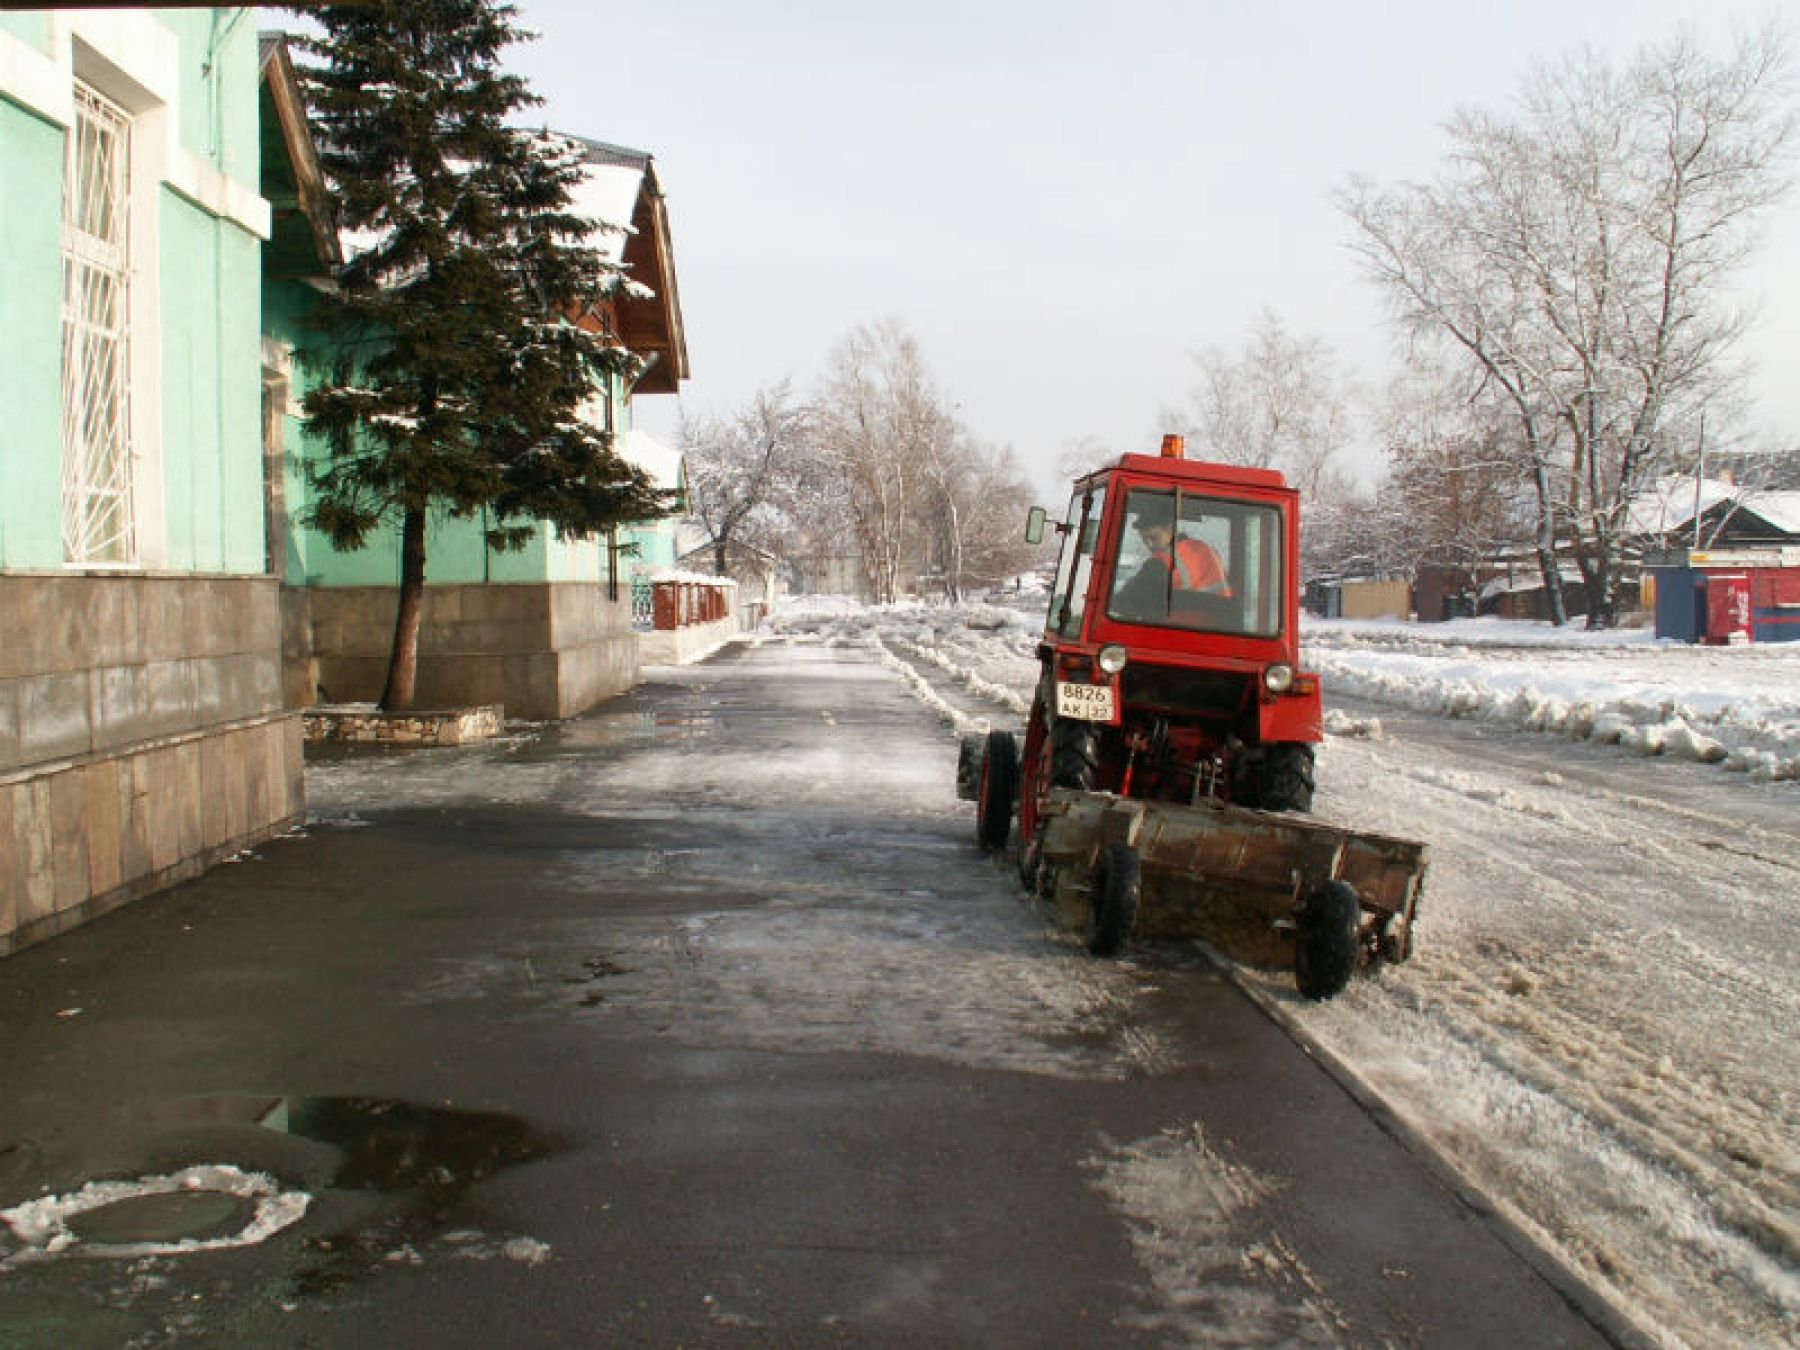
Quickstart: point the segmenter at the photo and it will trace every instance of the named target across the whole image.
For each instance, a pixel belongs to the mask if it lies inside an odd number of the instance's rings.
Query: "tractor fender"
[[[1300,742],[1317,744],[1323,740],[1324,728],[1321,696],[1316,683],[1309,693],[1286,694],[1264,699],[1258,706],[1259,739],[1264,745],[1281,742]]]

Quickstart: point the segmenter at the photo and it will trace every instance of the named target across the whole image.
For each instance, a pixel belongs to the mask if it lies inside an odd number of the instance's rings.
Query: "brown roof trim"
[[[286,34],[278,32],[259,33],[259,78],[268,90],[276,110],[279,128],[294,172],[300,209],[308,220],[320,260],[333,268],[343,262],[341,246],[330,206],[331,200],[312,135],[305,103],[288,48]]]

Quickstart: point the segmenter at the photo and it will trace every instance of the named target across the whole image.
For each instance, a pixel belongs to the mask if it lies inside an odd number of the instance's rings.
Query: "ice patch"
[[[1218,1152],[1196,1124],[1131,1144],[1110,1147],[1087,1163],[1097,1175],[1094,1184],[1126,1218],[1136,1259],[1149,1277],[1148,1308],[1131,1321],[1189,1346],[1339,1346],[1347,1342],[1349,1327],[1289,1245],[1258,1220],[1257,1211],[1274,1191],[1272,1182]]]

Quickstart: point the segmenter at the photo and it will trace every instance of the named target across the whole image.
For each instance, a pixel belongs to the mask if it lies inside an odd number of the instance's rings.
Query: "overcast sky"
[[[917,336],[937,380],[979,438],[1013,447],[1047,492],[1063,448],[1086,436],[1121,451],[1153,446],[1162,409],[1185,400],[1200,348],[1239,348],[1263,307],[1334,347],[1346,371],[1372,383],[1387,372],[1389,344],[1374,294],[1358,279],[1330,193],[1354,172],[1385,181],[1430,175],[1445,150],[1439,124],[1458,104],[1504,105],[1528,63],[1588,41],[1621,57],[1689,22],[1713,46],[1772,10],[1733,0],[1506,0],[1490,5],[1394,0],[1378,5],[1328,0],[1112,0],[1112,4],[974,0],[859,5],[837,0],[669,0],[629,8],[574,0],[518,0],[524,25],[543,36],[507,56],[545,100],[549,125],[653,153],[667,195],[693,375],[679,401],[691,413],[724,413],[784,376],[805,392],[819,379],[832,346],[855,325],[893,316]],[[1800,437],[1800,193],[1774,219],[1758,274],[1762,316],[1751,353],[1763,362],[1761,419],[1772,431]],[[637,424],[673,441],[678,400],[647,395],[636,403]]]

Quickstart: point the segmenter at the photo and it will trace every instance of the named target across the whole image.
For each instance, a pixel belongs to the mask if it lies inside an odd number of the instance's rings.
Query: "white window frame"
[[[74,113],[66,141],[62,235],[63,305],[62,427],[63,455],[62,533],[65,561],[81,567],[132,567],[140,562],[137,487],[142,478],[139,441],[131,413],[134,334],[132,319],[132,144],[135,126],[128,111],[79,79],[74,84]]]
[[[129,413],[137,569],[152,571],[169,566],[163,459],[163,369],[159,225],[163,193],[172,192],[266,241],[272,213],[254,188],[184,146],[180,138],[181,47],[174,33],[152,9],[45,9],[43,40],[25,40],[0,30],[0,95],[73,135],[75,82],[79,80],[122,108],[132,117],[129,318],[132,341],[129,356]],[[71,569],[128,565],[66,561]],[[242,11],[225,18],[226,30],[255,11]]]

